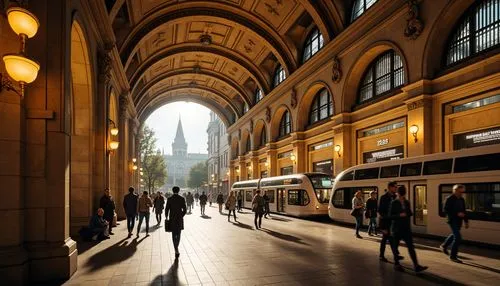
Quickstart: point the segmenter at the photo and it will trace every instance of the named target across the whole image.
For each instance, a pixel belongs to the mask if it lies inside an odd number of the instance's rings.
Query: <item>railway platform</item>
[[[142,232],[139,238],[127,238],[126,223],[122,221],[111,238],[97,244],[79,243],[78,271],[65,285],[498,285],[500,278],[500,251],[469,246],[462,246],[460,256],[464,264],[453,263],[439,249],[439,241],[416,238],[417,255],[421,264],[429,267],[428,271],[417,275],[409,270],[403,273],[393,271],[393,264],[378,261],[379,238],[363,235],[363,239],[356,239],[352,228],[324,222],[312,221],[274,215],[269,219],[263,219],[261,231],[253,228],[253,214],[248,210],[238,214],[238,223],[228,222],[227,217],[218,214],[218,207],[207,207],[205,218],[199,216],[199,207],[195,207],[193,214],[186,216],[180,247],[181,257],[175,262],[170,233],[164,232],[163,222],[159,228],[151,227],[149,238]],[[402,262],[403,266],[412,267],[406,248],[402,245],[399,250],[405,258]],[[152,214],[151,226],[157,222]],[[392,261],[388,250],[386,257]]]

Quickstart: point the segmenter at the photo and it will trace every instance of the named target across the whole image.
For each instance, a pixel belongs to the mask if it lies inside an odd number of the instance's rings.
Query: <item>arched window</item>
[[[255,103],[257,103],[261,100],[262,100],[264,96],[263,91],[259,88],[257,88],[255,92]]]
[[[376,0],[355,0],[352,11],[351,23],[352,22],[358,18],[368,9],[374,4],[378,1]]]
[[[287,135],[291,133],[291,120],[289,111],[287,109],[282,116],[279,127],[279,137],[282,137]]]
[[[267,135],[266,131],[265,126],[263,126],[261,131],[260,142],[259,148],[260,147],[264,147],[266,145],[267,141]]]
[[[392,50],[384,53],[375,59],[368,68],[362,81],[359,93],[359,103],[363,103],[386,93],[404,84],[404,69],[402,60],[400,56]]]
[[[331,97],[327,89],[323,88],[316,94],[310,109],[309,120],[310,125],[314,123],[330,117],[333,115],[333,102]]]
[[[304,47],[303,56],[302,61],[305,62],[309,59],[320,50],[323,46],[324,42],[322,34],[321,34],[317,28],[316,28],[311,31],[306,40]]]
[[[286,79],[286,75],[285,71],[281,65],[279,65],[276,69],[274,74],[273,87],[275,87],[277,86]]]
[[[246,148],[244,149],[246,149],[246,153],[250,152],[251,150],[251,141],[249,135],[247,138],[246,144]]]
[[[446,63],[448,65],[455,63],[496,46],[500,46],[500,0],[484,0],[475,2],[479,2],[470,8],[463,17],[461,21],[457,26],[449,41],[447,50]]]

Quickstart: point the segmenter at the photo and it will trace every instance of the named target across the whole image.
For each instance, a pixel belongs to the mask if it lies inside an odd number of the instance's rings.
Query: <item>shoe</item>
[[[360,239],[364,238],[358,234],[356,234],[356,238]]]
[[[175,253],[175,257],[176,259],[179,258],[180,254],[181,253]]]
[[[456,257],[450,257],[450,260],[453,262],[458,263],[462,263],[464,262]]]
[[[128,233],[128,238],[132,237],[132,233]]]
[[[139,233],[138,234],[137,232],[136,237],[139,237]]]
[[[448,248],[443,245],[440,245],[440,247],[442,251],[444,254],[449,255],[449,253],[447,249]]]
[[[418,265],[414,267],[414,271],[417,273],[424,271],[429,268],[426,266],[425,266]]]
[[[146,237],[149,237],[149,233],[146,233]]]
[[[379,260],[383,262],[388,262],[388,261],[384,256],[380,256],[382,257],[379,257]]]
[[[404,269],[401,265],[397,264],[395,266],[394,264],[394,269],[395,271],[404,272]]]
[[[114,233],[113,232],[109,232],[109,235],[114,235]]]
[[[404,258],[403,256],[399,255],[397,255],[396,258],[398,261],[401,260],[405,259]]]

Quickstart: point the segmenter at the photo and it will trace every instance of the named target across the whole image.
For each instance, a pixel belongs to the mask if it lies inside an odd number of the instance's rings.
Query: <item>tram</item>
[[[323,173],[304,173],[302,174],[297,174],[265,178],[254,180],[235,182],[232,187],[232,190],[242,195],[244,208],[251,208],[252,199],[258,189],[261,190],[261,195],[267,194],[270,199],[270,212],[299,217],[324,216],[328,215],[328,205],[332,184],[332,177]]]
[[[407,189],[407,197],[410,201],[413,209],[412,226],[413,232],[438,236],[446,236],[450,232],[443,210],[444,201],[452,192],[453,184],[463,184],[466,188],[465,196],[467,215],[470,221],[470,228],[462,231],[463,239],[487,244],[500,245],[500,145],[491,145],[450,152],[433,154],[416,157],[372,163],[355,166],[345,170],[337,176],[333,184],[330,202],[328,206],[329,217],[335,221],[353,223],[354,219],[350,214],[352,203],[352,199],[356,191],[361,190],[365,201],[369,198],[369,193],[375,190],[380,198],[387,189],[388,182],[395,181],[399,185],[405,185]]]

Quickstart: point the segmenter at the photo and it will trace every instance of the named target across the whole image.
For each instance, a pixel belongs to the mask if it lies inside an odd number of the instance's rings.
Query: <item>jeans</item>
[[[112,227],[113,221],[113,217],[109,218],[105,218],[105,219],[108,223],[108,233],[111,234],[112,234]]]
[[[156,218],[158,226],[161,222],[162,218],[162,210],[158,210],[155,214],[156,214]]]
[[[219,205],[219,212],[222,213],[222,203],[217,204]]]
[[[205,206],[207,205],[203,204],[200,204],[201,212],[202,215],[206,214],[205,213]]]
[[[386,256],[385,255],[385,251],[387,242],[389,242],[389,244],[393,253],[393,255],[398,256],[399,256],[399,252],[397,248],[397,246],[394,242],[393,238],[388,230],[383,230],[382,232],[383,234],[382,239],[380,245],[380,252],[379,256],[382,257]]]
[[[377,227],[377,220],[376,222],[377,218],[375,217],[370,217],[369,222],[368,233],[370,233],[374,232],[376,235],[377,231],[376,229]]]
[[[187,212],[190,213],[191,213],[192,207],[192,205],[191,204],[187,204]]]
[[[179,231],[172,231],[172,238],[174,246],[175,252],[178,253],[178,247],[180,243],[181,235],[181,230],[177,230]]]
[[[362,226],[363,221],[363,217],[361,216],[357,216],[355,217],[356,223],[356,228],[355,226],[356,235],[359,235],[359,230]]]
[[[237,202],[238,208],[237,206],[238,211],[241,211],[242,207],[242,200],[238,200]]]
[[[231,212],[232,212],[234,216],[234,217],[235,222],[237,218],[236,217],[235,211],[236,212],[233,208],[233,210],[229,209],[228,216],[228,222],[230,220]]]
[[[452,258],[457,258],[458,252],[459,247],[462,239],[460,231],[461,229],[461,224],[458,222],[450,222],[449,224],[452,231],[452,233],[448,236],[443,244],[443,247],[447,249],[450,244],[452,245],[450,256]]]
[[[255,216],[254,221],[255,226],[257,229],[261,227],[262,218],[263,214],[262,212],[255,212]],[[257,223],[258,221],[258,225]]]
[[[266,202],[265,205],[265,211],[264,215],[266,218],[269,214],[270,217],[270,208],[269,203]]]
[[[146,232],[148,235],[149,229],[149,223],[150,213],[148,212],[140,212],[139,215],[139,220],[137,230],[137,234],[141,233],[140,232],[141,227],[143,219],[145,219],[146,225]]]
[[[393,242],[394,248],[394,255],[395,265],[399,265],[399,261],[398,257],[397,250],[400,240],[404,241],[408,249],[409,254],[413,263],[415,267],[419,265],[417,259],[415,250],[413,242],[412,235],[411,231],[407,231],[403,232],[394,234],[394,238]]]
[[[132,232],[134,228],[136,215],[132,215],[132,216],[127,215],[127,228],[129,233],[133,233]]]

